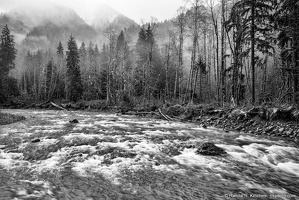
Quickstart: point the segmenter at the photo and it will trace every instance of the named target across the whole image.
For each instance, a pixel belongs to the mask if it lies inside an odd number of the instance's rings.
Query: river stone
[[[31,141],[32,143],[36,143],[42,141],[38,138],[36,138]]]
[[[237,119],[241,120],[246,118],[247,116],[246,112],[242,111],[244,110],[238,109],[234,109],[236,110],[233,110],[229,116],[229,118]]]
[[[71,120],[68,122],[73,123],[78,123],[80,122],[76,119],[72,119],[74,120]]]
[[[225,154],[226,154],[225,150],[221,148],[216,146],[215,144],[208,142],[207,143],[203,143],[198,149],[196,152],[196,153],[204,155],[213,156],[219,156]]]

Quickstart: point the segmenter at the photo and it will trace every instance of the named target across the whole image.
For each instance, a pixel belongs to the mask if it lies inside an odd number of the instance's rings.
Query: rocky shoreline
[[[201,124],[205,128],[211,126],[222,129],[226,132],[233,131],[243,132],[258,135],[264,135],[274,137],[279,137],[292,140],[299,143],[299,128],[298,124],[299,118],[299,109],[292,106],[282,106],[278,107],[272,106],[261,106],[253,107],[233,108],[229,107],[225,108],[221,108],[211,105],[176,105],[164,104],[160,108],[154,105],[150,105],[146,107],[113,106],[107,106],[104,101],[99,101],[79,102],[66,102],[58,104],[64,109],[71,110],[80,110],[114,112],[120,114],[144,116],[169,120],[180,121],[187,121]],[[52,105],[50,101],[39,103],[10,102],[1,106],[2,108],[19,109],[60,109]],[[13,118],[12,123],[15,120],[21,118]]]
[[[237,108],[233,109],[233,108],[220,109],[208,108],[204,106],[192,106],[187,108],[177,105],[165,109],[165,112],[168,116],[177,118],[184,121],[188,121],[202,124],[204,128],[211,126],[222,129],[226,132],[233,131],[243,132],[258,135],[263,135],[288,139],[299,143],[299,135],[298,116],[299,110],[296,108],[291,106],[285,107],[265,107]]]

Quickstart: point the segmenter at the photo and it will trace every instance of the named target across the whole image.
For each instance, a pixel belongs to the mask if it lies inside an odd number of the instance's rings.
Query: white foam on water
[[[199,131],[203,133],[208,133],[219,134],[223,134],[223,131],[221,131],[218,129],[210,127],[209,128],[195,127],[193,128],[189,128],[194,131]]]
[[[166,172],[164,171],[172,172],[180,174],[185,174],[186,172],[186,170],[185,169],[181,169],[179,165],[175,164],[176,165],[166,165],[162,164],[160,165],[153,165],[153,169],[158,170],[156,171],[161,171]]]
[[[61,160],[62,161],[68,154],[68,152],[62,149],[56,152],[50,154],[51,157],[45,160],[39,161],[32,165],[31,169],[39,172],[46,171],[51,171],[55,169],[57,169],[61,166],[59,166]]]
[[[234,140],[241,141],[252,143],[267,143],[271,144],[275,142],[272,141],[267,139],[258,138],[250,136],[246,136],[240,135],[239,137],[235,138],[236,139]]]
[[[99,115],[95,115],[95,117],[104,118],[113,118],[117,115],[109,114],[97,114]]]
[[[12,133],[14,133],[20,131],[18,129],[10,128],[6,127],[8,128],[0,128],[0,132],[1,134],[0,135]]]
[[[141,131],[146,135],[151,135],[156,136],[165,135],[169,135],[174,134],[168,131],[155,130],[151,131],[152,130],[147,130],[145,131]]]
[[[67,135],[62,136],[62,138],[66,140],[79,139],[91,140],[97,138],[101,139],[105,137],[105,135],[101,134],[92,134],[76,133],[72,133]]]
[[[267,151],[270,153],[275,153],[285,155],[283,154],[288,154],[296,157],[299,156],[299,149],[298,149],[294,147],[289,147],[274,145],[273,145],[269,147],[268,146]]]
[[[23,154],[21,153],[9,153],[5,152],[2,150],[0,150],[0,164],[1,166],[9,169],[14,167],[17,164],[21,162],[25,162],[27,161],[22,161],[23,157]]]
[[[144,127],[146,125],[155,123],[156,126],[156,123],[152,121],[147,120],[143,120],[141,119],[140,121],[136,121],[138,120],[137,118],[135,122],[135,120],[131,119],[133,120],[129,122],[132,124],[137,125],[142,125]]]
[[[252,156],[248,155],[247,153],[235,152],[227,152],[234,160],[246,163],[251,163],[249,164],[253,165],[255,164],[251,161],[253,161]]]
[[[180,136],[192,136],[192,135],[188,129],[188,131],[186,130],[179,130],[175,132],[177,133],[176,134]]]
[[[267,150],[268,154],[263,157],[262,160],[267,164],[273,168],[277,170],[281,170],[289,174],[293,174],[294,175],[299,176],[299,165],[298,160],[299,154],[299,150],[293,147],[289,147],[273,145],[267,148]]]
[[[268,146],[261,144],[253,143],[249,145],[244,145],[243,148],[245,152],[252,156],[257,157],[255,158],[260,158],[266,155],[266,153],[260,150],[266,150],[266,147]]]
[[[35,114],[41,114],[46,112],[38,111],[34,111],[30,113]]]
[[[74,126],[73,131],[81,131],[85,128],[83,127],[75,127]]]
[[[77,172],[82,176],[86,176],[88,172],[92,172],[101,174],[106,178],[113,182],[115,184],[120,184],[119,179],[120,174],[123,169],[128,169],[135,170],[141,168],[142,165],[141,165],[140,161],[136,162],[134,158],[128,158],[118,157],[114,159],[111,160],[112,164],[108,165],[102,164],[104,160],[104,156],[102,156],[94,155],[88,159],[83,162],[74,162],[73,165],[74,166],[72,169]],[[144,162],[144,158],[143,160],[141,162]]]
[[[278,163],[276,167],[281,170],[286,172],[289,173],[293,174],[299,177],[299,164],[297,163],[289,162],[285,162],[287,163]]]
[[[121,123],[115,122],[105,122],[103,123],[95,122],[95,125],[99,125],[103,127],[121,127],[125,128],[129,127],[129,125]]]
[[[89,170],[93,170],[99,168],[101,164],[104,160],[104,156],[93,155],[88,159],[82,162],[74,162],[73,165],[74,167],[72,169],[80,174],[80,175],[85,176],[86,176],[86,171]]]
[[[29,142],[25,142],[20,144],[19,143],[18,150],[22,150],[21,151],[27,147],[30,143]]]
[[[41,141],[36,144],[39,146],[49,146],[57,143],[60,141],[57,139],[51,139],[43,138],[45,139],[41,139]]]
[[[47,130],[42,130],[42,132],[47,133],[56,133],[62,131],[58,129],[45,129]]]
[[[251,165],[255,165],[252,162],[254,158],[252,158],[252,155],[248,154],[242,147],[234,145],[218,144],[216,145],[221,148],[222,148],[226,151],[228,155],[230,155],[233,160],[240,161],[246,163],[251,163]],[[249,148],[246,150],[250,151]]]
[[[299,151],[299,150],[293,147],[287,147],[281,146],[273,145],[269,147],[267,147],[267,155],[263,157],[263,161],[267,162],[268,163],[276,165],[280,163],[291,162],[295,162],[296,159],[298,163]]]
[[[142,141],[137,143],[138,144],[133,147],[133,150],[140,152],[147,152],[160,153],[160,149],[159,151],[161,145],[156,144],[149,142],[145,140]]]
[[[92,123],[85,124],[81,122],[81,123],[76,124],[76,127],[87,128],[95,127],[94,126],[94,124]]]
[[[55,122],[55,126],[53,127],[58,127],[56,126],[60,125],[60,127],[64,127],[62,126],[65,125],[69,123],[69,121],[67,120],[58,120]]]
[[[74,151],[79,152],[81,151],[81,152],[85,151],[83,152],[89,151],[91,153],[96,151],[96,146],[86,145],[81,145],[79,146],[73,146],[65,148],[67,152],[68,151],[70,152]]]
[[[217,144],[218,147],[220,147],[224,149],[228,152],[245,152],[243,148],[239,146],[233,145],[221,144]]]
[[[32,126],[31,125],[30,130],[36,129],[35,131],[47,130],[51,130],[60,129],[64,127],[65,126],[61,125],[54,124],[52,125],[46,125]]]
[[[299,151],[297,148],[293,147],[288,147],[276,145],[272,145],[270,146],[263,144],[253,143],[249,145],[244,145],[243,148],[244,150],[250,157],[247,156],[242,153],[240,153],[228,151],[228,154],[232,155],[232,156],[248,163],[252,163],[253,161],[262,162],[270,167],[271,167],[276,170],[280,170],[293,175],[299,176],[299,162],[298,164]],[[222,145],[225,149],[226,147]],[[265,140],[261,141],[265,142]]]
[[[19,136],[25,137],[29,137],[38,132],[40,131],[36,131],[33,133],[28,132],[22,133],[20,133]]]
[[[67,114],[61,114],[60,115],[61,111],[55,114],[59,115],[57,114],[59,114],[60,117],[67,117],[71,115]]]
[[[125,150],[127,150],[131,149],[130,144],[132,144],[128,141],[123,141],[125,142],[101,142],[97,143],[98,148],[101,149],[105,149],[111,147],[117,148],[121,148]]]
[[[0,138],[2,137],[6,137],[10,134],[6,133],[0,133]]]
[[[154,124],[154,127],[157,128],[185,128],[183,129],[189,128],[193,126],[194,126],[194,125],[186,123],[177,122],[173,122],[163,121],[160,120],[155,123],[157,124]],[[153,123],[150,121],[149,121],[149,122]]]
[[[193,166],[200,166],[212,168],[215,166],[218,166],[222,164],[224,164],[219,161],[215,160],[210,157],[199,155],[195,153],[196,149],[187,149],[185,148],[180,155],[174,156],[173,159],[177,161],[179,163],[184,165]]]
[[[80,146],[65,147],[55,152],[53,152],[48,155],[50,156],[49,158],[45,160],[37,161],[36,163],[32,164],[31,168],[32,170],[40,172],[45,171],[51,171],[57,169],[59,169],[63,167],[63,163],[67,163],[69,161],[65,158],[72,152],[81,153],[79,152],[87,151],[94,152],[96,151],[96,147],[88,145],[82,145]],[[73,157],[69,158],[72,159],[72,158]]]

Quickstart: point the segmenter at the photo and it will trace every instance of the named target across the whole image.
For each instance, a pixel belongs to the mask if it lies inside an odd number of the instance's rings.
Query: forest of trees
[[[231,104],[237,105],[250,104],[260,104],[269,102],[299,104],[299,1],[292,0],[189,0],[185,7],[178,8],[177,16],[170,23],[171,27],[166,30],[167,40],[160,41],[157,32],[160,23],[153,20],[140,26],[137,42],[133,42],[129,34],[125,31],[115,32],[112,27],[108,27],[103,34],[106,39],[105,44],[98,46],[96,42],[82,43],[77,46],[76,35],[71,35],[65,47],[60,41],[55,49],[40,49],[36,51],[28,50],[24,53],[17,54],[13,37],[9,31],[9,25],[4,27],[1,38],[0,51],[0,103],[14,97],[30,100],[39,100],[66,99],[70,101],[89,100],[104,100],[110,105],[117,105],[123,102],[136,103],[150,103],[158,100],[179,103],[209,103],[216,102],[220,105]],[[15,66],[16,55],[22,56],[21,69],[19,74],[13,78],[9,73]]]

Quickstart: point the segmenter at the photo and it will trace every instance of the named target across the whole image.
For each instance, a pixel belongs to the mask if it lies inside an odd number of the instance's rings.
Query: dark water
[[[76,112],[72,114],[66,112],[52,111],[20,110],[5,110],[5,112],[25,115],[28,120],[18,123],[0,127],[0,199],[125,199],[176,199],[180,200],[197,199],[299,199],[299,150],[295,143],[274,138],[269,138],[233,132],[227,133],[213,128],[203,129],[198,125],[187,123],[172,122],[127,116],[89,112]],[[208,141],[214,143],[228,152],[227,156],[221,157],[215,157],[196,155],[194,146]],[[69,124],[69,120],[75,118],[79,119],[80,124]],[[31,140],[39,138],[40,142],[32,143]]]

